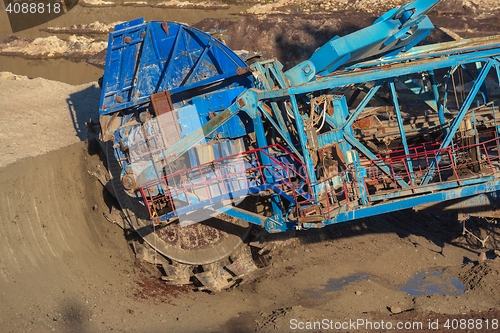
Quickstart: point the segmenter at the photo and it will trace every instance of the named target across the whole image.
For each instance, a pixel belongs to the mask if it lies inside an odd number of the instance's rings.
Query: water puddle
[[[362,273],[358,273],[356,274],[350,275],[346,277],[338,278],[334,279],[333,277],[329,279],[326,284],[324,284],[322,289],[309,289],[305,291],[310,297],[315,298],[326,298],[326,292],[331,292],[340,290],[346,286],[352,283],[357,281],[368,280],[370,279],[370,275]]]
[[[63,82],[74,85],[82,84],[92,82],[96,82],[103,74],[103,70],[87,63],[83,60],[75,60],[59,58],[57,59],[26,59],[18,57],[4,56],[0,56],[0,71],[8,71],[20,75],[25,75],[33,78],[42,77],[51,80]]]
[[[399,289],[407,293],[411,296],[422,296],[436,294],[455,296],[460,296],[465,292],[466,288],[457,278],[449,276],[444,273],[445,268],[436,268],[428,270],[421,271],[411,278],[405,283],[399,286]]]
[[[420,271],[403,284],[396,286],[391,285],[378,280],[377,278],[365,273],[358,273],[340,278],[330,278],[327,283],[322,285],[320,289],[308,289],[304,292],[311,298],[319,299],[327,297],[327,292],[338,291],[352,283],[359,281],[367,281],[372,280],[391,289],[405,292],[411,296],[423,296],[437,294],[455,296],[460,296],[465,292],[466,288],[457,278],[447,275],[445,272],[446,267],[441,267]]]

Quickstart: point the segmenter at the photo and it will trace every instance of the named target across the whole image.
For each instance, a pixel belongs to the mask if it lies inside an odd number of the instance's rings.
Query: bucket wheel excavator
[[[259,272],[246,241],[252,234],[251,225],[267,233],[319,228],[332,224],[408,208],[451,210],[461,213],[496,217],[500,183],[498,103],[500,69],[500,36],[417,46],[434,28],[426,14],[440,1],[434,0],[417,0],[385,13],[370,26],[343,37],[336,36],[314,52],[310,58],[285,71],[279,60],[271,59],[248,64],[233,51],[212,36],[187,25],[171,22],[149,22],[139,19],[117,25],[109,37],[100,104],[100,140],[106,154],[111,187],[120,204],[125,227],[134,230],[143,240],[142,257],[161,266],[167,282],[174,284],[194,283],[201,289],[213,291],[227,288]]]

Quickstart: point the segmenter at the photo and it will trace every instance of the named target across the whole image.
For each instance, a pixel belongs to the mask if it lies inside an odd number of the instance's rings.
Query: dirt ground
[[[108,220],[115,210],[115,201],[89,173],[103,167],[95,145],[87,140],[86,122],[97,117],[100,92],[96,82],[75,86],[40,78],[34,79],[3,73],[0,77],[0,116],[3,122],[0,138],[0,254],[0,332],[221,332],[402,332],[421,331],[444,332],[492,332],[500,330],[500,260],[495,252],[499,247],[500,236],[497,222],[473,218],[467,222],[467,229],[486,243],[484,248],[472,234],[463,234],[463,226],[456,216],[435,212],[403,211],[337,225],[318,231],[306,231],[282,235],[271,243],[270,250],[255,258],[260,266],[266,266],[266,273],[256,280],[229,290],[213,294],[195,291],[190,287],[171,287],[163,283],[156,267],[136,261],[128,242],[131,236]],[[224,28],[226,41],[231,48],[258,50],[292,64],[303,57],[334,33],[341,34],[368,24],[372,16],[352,13],[351,25],[343,25],[340,16],[335,19],[324,16],[312,21],[302,14],[294,16],[245,17],[237,20],[205,20],[196,25],[201,29]],[[476,23],[467,15],[467,28],[460,24],[461,14],[454,20],[443,14],[437,18],[461,36],[500,33],[494,21],[477,17]],[[452,38],[439,30],[432,38]],[[294,34],[281,27],[286,25],[298,27]]]

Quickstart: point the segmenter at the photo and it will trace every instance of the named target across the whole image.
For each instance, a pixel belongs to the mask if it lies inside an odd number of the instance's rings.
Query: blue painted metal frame
[[[422,205],[441,202],[461,198],[465,198],[486,193],[496,192],[499,196],[500,186],[500,180],[490,181],[488,182],[452,189],[439,191],[434,193],[429,193],[408,198],[393,200],[389,202],[380,204],[373,206],[340,212],[334,219],[325,219],[320,225],[311,223],[307,223],[303,224],[303,229],[323,227],[332,224],[350,221],[356,219],[362,218],[415,207]]]
[[[300,228],[312,228],[431,203],[436,203],[461,197],[500,191],[500,174],[451,182],[430,182],[440,160],[439,150],[420,183],[416,183],[396,81],[401,80],[437,114],[444,137],[439,148],[443,149],[449,146],[477,94],[481,92],[485,101],[489,98],[485,86],[486,75],[494,68],[500,81],[500,36],[415,47],[434,28],[426,14],[439,0],[418,0],[383,14],[372,26],[344,37],[335,37],[313,54],[311,58],[284,72],[279,61],[269,60],[251,65],[252,75],[242,70],[247,66],[232,51],[211,37],[195,29],[174,23],[134,21],[117,26],[114,33],[110,35],[100,113],[106,115],[123,112],[122,126],[132,119],[125,111],[149,103],[151,94],[166,90],[171,93],[175,111],[186,103],[199,109],[200,126],[186,131],[181,139],[163,152],[167,164],[172,163],[200,142],[209,141],[222,134],[228,139],[247,135],[249,129],[236,118],[244,113],[249,117],[258,147],[266,147],[278,139],[269,136],[267,129],[272,128],[286,147],[305,165],[304,180],[296,179],[297,185],[290,194],[281,188],[281,180],[268,171],[264,171],[266,185],[254,187],[257,191],[273,190],[269,197],[272,211],[271,216],[263,217],[236,207],[219,205],[225,196],[210,198],[210,208],[264,227],[271,232],[279,232]],[[410,176],[403,179],[359,140],[353,127],[384,86],[389,88],[404,156],[403,160]],[[446,115],[451,113],[447,106],[449,81],[456,69],[473,64],[480,72],[477,77],[471,77],[474,83],[470,92],[453,120],[448,124]],[[319,150],[336,149],[345,163],[346,171],[326,181],[320,178],[314,157]],[[359,154],[374,164],[383,174],[393,179],[397,190],[387,193],[370,194],[365,181],[367,170],[360,162]],[[356,95],[348,102],[343,93],[349,86],[358,86],[367,93],[359,102]],[[320,204],[326,194],[326,201],[342,196],[346,204],[328,210]],[[313,99],[328,95],[323,109],[311,107]],[[430,86],[416,81],[415,74],[424,72],[428,75]],[[263,153],[259,157],[260,163],[270,166],[274,163],[268,155]],[[165,221],[184,212],[181,208],[161,217]],[[323,119],[321,126],[306,129],[314,119]],[[302,206],[293,200],[299,195],[309,203]],[[342,186],[348,186],[342,191],[329,190],[330,186]],[[447,71],[440,84],[436,72]],[[208,92],[198,89],[214,85],[214,89]],[[178,120],[181,125],[188,121],[181,116]],[[305,193],[301,186],[306,186],[310,194]],[[207,205],[206,201],[197,203],[203,207]],[[500,133],[500,124],[495,128]],[[185,211],[196,208],[196,204]],[[217,95],[221,102],[215,102]]]
[[[149,102],[152,94],[167,90],[173,95],[228,79],[240,77],[247,66],[236,54],[216,39],[194,28],[171,22],[152,22],[144,23],[143,18],[115,26],[115,31],[110,34],[108,41],[108,45],[100,105],[100,115],[109,114],[132,107]],[[252,82],[247,75],[242,77],[240,85],[250,88]]]
[[[450,128],[447,133],[441,144],[440,149],[443,149],[449,146],[460,124],[464,118],[480,88],[484,83],[486,76],[496,60],[489,60],[486,65],[482,68],[481,73],[475,82],[465,101],[462,105],[457,115],[454,119],[450,126]],[[440,155],[438,154],[435,161],[432,162],[427,173],[422,180],[421,184],[423,185],[428,183],[432,177],[432,176],[435,171],[436,164],[440,162]]]
[[[285,75],[292,85],[298,85],[312,80],[318,75],[327,75],[349,63],[361,62],[368,59],[385,55],[393,55],[411,48],[427,36],[434,27],[425,14],[436,5],[438,1],[432,0],[418,0],[385,13],[370,26],[343,37],[336,36],[323,46],[316,50],[310,58],[287,71]]]

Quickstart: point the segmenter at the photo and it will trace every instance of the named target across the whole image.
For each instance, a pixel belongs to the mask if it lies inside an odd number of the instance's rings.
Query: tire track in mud
[[[81,208],[85,201],[83,197],[78,199],[79,193],[72,193],[64,187],[67,182],[75,183],[75,189],[79,189],[77,184],[81,179],[76,170],[64,170],[73,174],[62,175],[61,169],[69,168],[64,165],[65,161],[60,161],[59,165],[48,165],[44,163],[50,156],[44,156],[33,160],[14,164],[1,171],[2,188],[7,200],[0,202],[0,209],[2,213],[0,243],[8,243],[11,255],[9,259],[18,265],[2,265],[2,269],[9,271],[12,276],[22,272],[26,268],[39,268],[64,259],[66,253],[86,249],[92,249],[94,245],[83,237],[75,237],[75,235],[87,236],[88,230],[82,220],[85,215]],[[71,238],[71,248],[67,239]],[[73,225],[69,227],[70,219]]]
[[[93,292],[103,293],[101,285],[110,285],[120,278],[118,268],[132,258],[121,229],[108,223],[103,217],[103,213],[109,212],[109,208],[103,198],[103,188],[87,172],[92,164],[99,163],[98,156],[88,156],[84,142],[66,148],[33,158],[23,159],[0,170],[0,188],[2,192],[0,203],[0,296],[1,311],[0,320],[4,319],[17,329],[27,324],[26,318],[20,324],[12,324],[15,320],[27,316],[32,316],[33,320],[40,320],[40,310],[43,316],[49,316],[48,309],[57,309],[70,304],[69,308],[78,308],[73,304],[80,304],[93,297]]]

